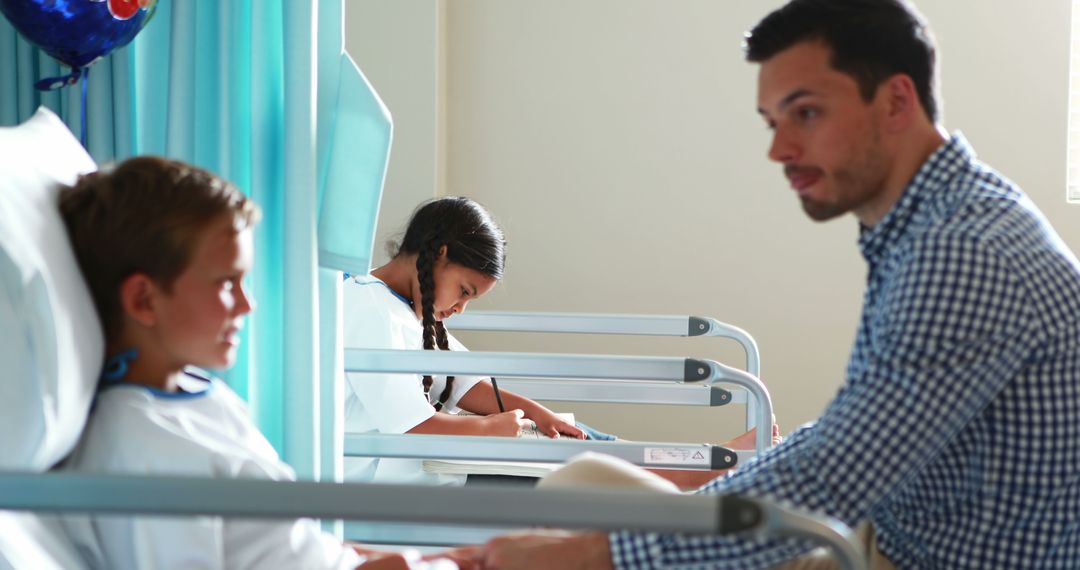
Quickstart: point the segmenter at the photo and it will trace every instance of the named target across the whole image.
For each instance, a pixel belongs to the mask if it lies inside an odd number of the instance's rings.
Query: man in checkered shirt
[[[1077,261],[1022,190],[979,161],[961,134],[948,135],[939,123],[932,37],[921,16],[904,0],[794,0],[768,16],[746,36],[747,60],[759,64],[758,108],[774,135],[767,156],[781,165],[808,216],[823,221],[851,212],[860,222],[859,248],[869,266],[863,313],[843,386],[817,422],[798,429],[788,440],[729,476],[707,484],[700,493],[742,493],[833,516],[852,526],[870,521],[875,532],[874,567],[961,569],[1080,568],[1080,274]],[[482,558],[485,568],[764,568],[805,555],[812,545],[795,540],[763,540],[619,532],[505,537],[490,542]]]

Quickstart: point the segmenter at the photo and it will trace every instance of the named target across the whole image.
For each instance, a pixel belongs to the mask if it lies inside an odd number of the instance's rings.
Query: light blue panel
[[[132,157],[132,149],[135,145],[135,94],[133,76],[135,48],[130,43],[123,48],[112,53],[109,64],[112,69],[112,154],[114,159],[119,161]]]
[[[319,358],[316,219],[315,213],[316,195],[315,93],[314,38],[315,6],[308,2],[285,2],[284,22],[285,88],[284,237],[285,333],[285,460],[291,464],[301,479],[317,479],[319,475],[318,428]]]
[[[231,137],[227,140],[232,146],[227,154],[230,158],[229,171],[232,179],[246,193],[251,194],[253,161],[251,156],[252,150],[252,112],[253,84],[252,69],[253,51],[251,15],[252,11],[252,0],[237,0],[227,3],[231,11],[229,21],[231,28],[227,35],[232,44],[229,50],[233,55],[225,72],[226,82],[232,86],[229,92],[229,110],[225,118],[231,125]]]
[[[323,193],[325,189],[325,177],[332,144],[333,125],[335,120],[340,76],[340,57],[344,51],[343,2],[319,2],[318,40],[316,57],[317,67],[317,143],[318,191],[316,207],[321,209]]]
[[[251,191],[251,99],[252,95],[251,0],[236,0],[217,4],[218,34],[220,41],[219,49],[223,55],[217,70],[220,102],[219,171],[248,195]]]
[[[252,0],[238,0],[218,5],[223,12],[220,18],[224,24],[222,31],[222,49],[231,56],[224,60],[219,72],[219,84],[229,86],[222,93],[222,127],[228,135],[222,137],[221,158],[222,169],[241,190],[250,195],[252,166],[251,156],[252,136],[252,123],[251,104],[253,95],[252,56]]]
[[[132,42],[134,53],[132,87],[134,95],[134,136],[132,154],[149,154],[161,156],[166,155],[166,139],[170,87],[170,48],[172,40],[172,0],[159,0],[154,16]]]
[[[320,360],[320,442],[320,481],[342,482],[344,478],[344,446],[345,418],[344,414],[345,386],[343,336],[341,317],[342,274],[335,270],[319,269],[319,292]],[[335,535],[341,540],[344,536],[344,523],[339,520],[323,520],[322,525],[324,530]]]
[[[194,159],[194,115],[196,98],[192,91],[195,86],[195,45],[199,36],[196,33],[196,11],[198,3],[190,1],[177,1],[172,4],[172,30],[170,46],[169,75],[169,91],[167,113],[165,154],[169,157],[190,162]]]
[[[319,431],[320,473],[322,481],[343,481],[344,462],[344,362],[341,317],[341,295],[342,277],[340,271],[320,269],[319,274],[320,379],[319,394],[320,422]],[[317,63],[317,168],[318,178],[316,208],[321,207],[321,200],[325,184],[325,175],[332,144],[333,123],[336,112],[336,102],[339,84],[339,59],[344,50],[343,12],[344,6],[340,1],[319,2],[318,24]],[[343,537],[344,528],[341,521],[324,521],[324,529]]]
[[[220,161],[220,149],[225,133],[223,129],[221,107],[227,85],[221,84],[219,69],[233,54],[221,50],[221,27],[228,24],[220,21],[222,9],[219,2],[204,2],[195,2],[195,35],[190,41],[194,60],[194,82],[187,94],[193,99],[192,129],[195,143],[192,162],[224,176]]]
[[[70,132],[78,136],[81,129],[81,86],[78,84],[61,89],[61,98],[62,112],[61,117],[64,121]]]
[[[50,77],[56,77],[62,74],[59,61],[39,52],[38,57],[38,70],[37,77],[41,78]],[[41,104],[46,106],[59,115],[61,112],[61,96],[62,90],[52,90],[48,91],[38,92],[38,99]],[[0,61],[2,61],[2,56],[0,56]]]
[[[88,127],[87,150],[98,164],[104,164],[112,161],[114,157],[113,130],[113,119],[114,113],[112,91],[113,84],[112,71],[108,58],[88,68],[89,74],[89,88],[87,100],[88,114],[87,129]]]
[[[134,123],[133,88],[132,78],[134,50],[133,46],[129,45],[115,52],[110,56],[112,73],[112,96],[114,113],[112,118],[113,130],[113,143],[114,157],[117,161],[131,157],[135,132]]]
[[[341,54],[339,88],[332,140],[332,150],[328,162],[325,187],[319,223],[319,261],[321,266],[358,274],[367,273],[370,268],[378,209],[387,168],[392,137],[392,122],[389,112],[363,74],[347,54]]]
[[[344,410],[345,388],[343,338],[340,308],[341,304],[343,279],[341,273],[335,270],[319,269],[319,288],[320,310],[319,317],[321,344],[320,366],[321,392],[320,399],[321,465],[322,481],[342,481],[343,473],[344,438]]]
[[[18,96],[17,87],[18,83],[17,56],[17,33],[6,18],[0,17],[0,126],[11,126],[19,123],[18,110]]]
[[[240,115],[240,109],[235,106],[234,90],[238,83],[231,80],[230,75],[240,62],[236,62],[238,38],[233,37],[233,32],[237,27],[233,21],[234,15],[243,18],[244,14],[237,14],[237,10],[246,7],[234,2],[218,2],[213,11],[204,9],[204,13],[213,14],[213,21],[208,23],[215,29],[216,49],[221,55],[215,59],[217,63],[213,70],[216,105],[217,120],[213,126],[217,131],[216,155],[213,159],[217,172],[247,192],[246,188],[238,183],[233,170],[232,151],[237,147],[233,142],[236,123],[232,120],[233,114]]]
[[[250,104],[251,124],[251,194],[263,210],[263,220],[256,229],[256,258],[252,291],[259,305],[251,319],[253,357],[250,362],[249,404],[258,425],[280,454],[284,454],[284,373],[285,333],[283,276],[284,224],[284,185],[280,166],[283,161],[284,76],[283,71],[284,48],[282,40],[283,20],[282,0],[259,0],[252,3],[251,21],[251,67],[252,83]]]
[[[331,100],[333,110],[322,123],[325,131],[319,133],[320,151],[326,154],[319,164],[325,164],[322,177],[319,234],[319,250],[321,270],[320,297],[322,346],[321,365],[321,409],[325,417],[321,421],[322,469],[339,478],[342,471],[342,454],[339,450],[344,426],[343,416],[344,380],[340,317],[340,269],[366,274],[370,261],[376,218],[388,161],[392,130],[389,113],[369,84],[349,57],[342,52],[340,42],[328,41],[318,49],[337,50],[337,72],[326,71],[326,55],[320,52],[320,89],[336,83],[337,91]],[[332,31],[339,22],[325,16],[319,24]],[[367,235],[367,244],[358,236]]]
[[[26,121],[37,108],[37,99],[33,85],[36,80],[36,67],[35,48],[19,36],[16,41],[16,56],[17,82],[15,86],[17,93],[17,109],[18,115],[17,122]]]

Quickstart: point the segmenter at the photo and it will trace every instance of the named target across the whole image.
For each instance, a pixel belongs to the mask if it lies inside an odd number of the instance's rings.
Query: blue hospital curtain
[[[368,270],[375,218],[389,149],[390,115],[342,51],[342,0],[160,0],[153,18],[131,44],[90,67],[88,149],[99,164],[139,154],[156,154],[191,162],[224,176],[254,198],[264,211],[256,232],[256,266],[249,285],[258,307],[248,320],[237,366],[220,374],[248,401],[257,424],[301,478],[332,478],[341,471],[341,350],[338,330],[340,270]],[[80,111],[77,88],[38,93],[31,85],[39,78],[61,74],[59,64],[21,39],[6,20],[0,17],[0,126],[17,124],[44,104],[58,113],[78,136]],[[338,215],[319,216],[322,203],[339,209]],[[356,129],[356,136],[346,136],[344,129]],[[322,256],[328,269],[318,269]]]

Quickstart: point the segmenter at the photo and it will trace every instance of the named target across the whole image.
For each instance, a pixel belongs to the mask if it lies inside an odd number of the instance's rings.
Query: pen
[[[493,377],[491,377],[491,383],[493,387],[495,396],[498,406],[500,413],[505,412],[504,406],[497,383],[496,379]]]

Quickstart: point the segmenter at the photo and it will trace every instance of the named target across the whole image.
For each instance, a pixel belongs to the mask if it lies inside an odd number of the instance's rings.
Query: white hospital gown
[[[353,348],[419,350],[423,348],[422,327],[412,308],[380,280],[370,275],[352,277],[345,282],[343,295],[344,347]],[[350,433],[402,434],[433,416],[436,412],[423,392],[422,376],[413,374],[389,374],[347,373],[345,412],[346,431]],[[465,477],[424,473],[421,459],[402,459],[345,457],[345,480],[395,483],[462,484]],[[480,377],[457,376],[445,410],[454,412],[459,399],[484,378]],[[432,400],[437,399],[445,385],[445,376],[434,376],[430,394]],[[468,350],[448,333],[449,348],[455,351]]]
[[[185,379],[185,392],[168,393],[133,384],[114,385],[101,392],[82,440],[61,469],[89,473],[292,480],[296,477],[249,418],[245,404],[224,382],[197,377],[194,372]],[[336,569],[354,568],[364,559],[330,534],[324,533],[314,520],[235,519],[207,516],[192,517],[64,515],[63,525],[93,569],[217,569],[272,568]]]

